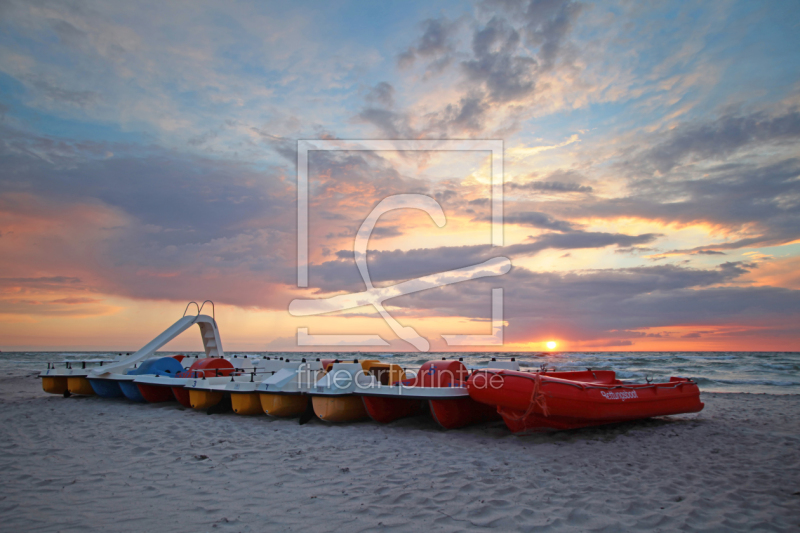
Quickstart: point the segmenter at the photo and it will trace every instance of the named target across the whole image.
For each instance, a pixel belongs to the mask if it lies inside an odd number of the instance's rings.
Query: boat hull
[[[116,380],[102,379],[89,379],[90,385],[98,396],[105,398],[118,398],[123,397],[122,391],[117,381]]]
[[[487,376],[477,372],[471,377],[468,387],[471,397],[478,401],[495,406],[512,432],[563,430],[629,421],[653,417],[698,412],[704,408],[696,383],[682,378],[671,378],[669,382],[652,384],[629,384],[616,381],[609,383],[587,380],[579,381],[556,378],[546,374],[535,375],[503,371],[496,373],[504,378],[494,387],[485,387]]]
[[[82,376],[77,377],[67,377],[67,386],[69,393],[77,395],[95,395],[95,392],[87,378]]]
[[[453,429],[500,419],[500,417],[495,408],[475,401],[468,397],[461,398],[440,400],[429,400],[430,411],[435,421],[442,427],[446,429]]]
[[[396,398],[373,396],[362,396],[364,406],[370,418],[379,423],[388,423],[398,419],[418,415],[424,412],[424,400],[416,399]]]
[[[158,403],[175,401],[175,397],[170,387],[138,383],[136,385],[141,395],[147,403]]]
[[[312,401],[315,414],[322,420],[330,422],[345,422],[361,420],[369,417],[361,397],[354,395],[343,395],[341,396],[313,396]]]
[[[231,393],[231,403],[234,413],[241,415],[257,415],[263,413],[263,411],[258,393]]]
[[[62,395],[68,391],[68,377],[46,377],[42,377],[42,387],[45,393],[56,394]]]
[[[220,391],[190,389],[189,392],[191,407],[198,410],[207,409],[216,405],[222,400],[224,393]]]
[[[183,406],[187,408],[191,408],[191,402],[189,390],[188,390],[183,387],[171,387],[171,390],[175,399]]]
[[[139,390],[137,384],[132,381],[118,381],[120,389],[125,397],[130,400],[135,402],[142,403],[146,403],[146,401]]]
[[[266,415],[277,417],[289,417],[298,416],[302,414],[306,411],[309,400],[308,396],[301,394],[279,394],[259,393],[261,408]]]

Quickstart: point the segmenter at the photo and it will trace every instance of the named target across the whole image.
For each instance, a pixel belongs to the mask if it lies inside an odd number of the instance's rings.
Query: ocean
[[[666,380],[671,376],[690,377],[697,381],[702,391],[713,392],[739,392],[781,394],[800,394],[800,352],[546,352],[518,352],[429,353],[425,354],[410,352],[393,353],[345,352],[310,353],[294,352],[228,352],[229,355],[267,356],[294,359],[302,358],[379,359],[395,363],[407,368],[417,368],[428,360],[461,357],[469,368],[485,368],[493,356],[504,361],[514,356],[523,368],[538,369],[543,365],[558,370],[578,370],[586,368],[615,371],[619,379],[643,383],[645,379]],[[2,352],[0,356],[0,375],[36,372],[46,367],[47,362],[89,359],[110,359],[118,352]],[[172,355],[180,352],[158,352],[164,355]]]

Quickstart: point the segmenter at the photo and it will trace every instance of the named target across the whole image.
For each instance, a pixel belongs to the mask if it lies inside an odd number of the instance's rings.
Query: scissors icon
[[[370,237],[379,218],[391,210],[407,208],[424,210],[439,228],[446,224],[446,217],[440,204],[431,197],[420,194],[401,194],[385,198],[374,208],[361,225],[356,235],[354,246],[355,263],[366,286],[366,291],[341,295],[320,299],[294,299],[289,306],[289,311],[292,316],[313,316],[338,311],[342,311],[368,305],[372,305],[399,338],[413,345],[417,350],[428,351],[430,347],[428,340],[423,337],[412,327],[402,325],[384,309],[383,303],[392,298],[475,279],[502,275],[510,271],[511,263],[507,257],[496,257],[475,265],[425,276],[386,287],[375,287],[372,283],[367,264],[367,250]]]

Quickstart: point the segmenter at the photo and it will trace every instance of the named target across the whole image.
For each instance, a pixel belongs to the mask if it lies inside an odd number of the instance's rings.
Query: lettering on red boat
[[[611,392],[601,391],[601,395],[607,399],[629,399],[638,398],[637,392],[634,389],[633,391],[629,391]]]

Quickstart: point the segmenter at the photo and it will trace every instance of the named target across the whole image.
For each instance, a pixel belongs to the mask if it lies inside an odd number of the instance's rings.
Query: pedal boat
[[[160,357],[151,358],[138,364],[134,363],[131,368],[125,369],[121,372],[105,373],[99,376],[90,374],[87,378],[92,388],[98,396],[106,398],[120,398],[124,397],[139,402],[147,401],[132,383],[143,372],[153,372],[159,375],[169,375],[182,367],[180,361],[185,356],[179,355],[170,357],[163,357],[163,359],[171,359],[178,362],[178,366],[171,362],[164,362],[156,366],[152,366]],[[141,368],[145,363],[149,363],[145,369]]]
[[[176,401],[171,389],[165,387],[161,387],[141,381],[144,378],[165,378],[169,379],[183,371],[191,359],[182,354],[169,356],[180,363],[180,367],[171,364],[166,368],[154,368],[152,374],[141,374],[136,376],[133,380],[133,382],[146,403],[158,403]]]
[[[172,357],[156,357],[144,361],[133,369],[127,370],[125,374],[118,377],[116,381],[125,397],[130,400],[141,403],[149,402],[142,393],[138,385],[134,380],[138,377],[146,375],[151,376],[172,376],[177,374],[183,370],[183,367],[179,361]],[[107,379],[114,379],[115,375]],[[148,388],[145,392],[150,392]]]
[[[470,373],[461,360],[444,360],[438,361],[429,361],[421,367],[413,378],[401,381],[392,385],[377,384],[371,387],[361,389],[356,393],[362,396],[364,405],[370,417],[377,422],[386,423],[405,417],[417,415],[423,413],[427,405],[434,420],[444,429],[453,429],[497,419],[500,419],[495,410],[471,399],[465,384]],[[518,363],[513,359],[509,361],[497,361],[494,357],[488,365],[496,367],[519,368]]]
[[[229,382],[224,385],[223,393],[230,395],[232,411],[240,415],[254,415],[263,414],[259,393],[256,388],[265,380],[274,376],[286,368],[292,368],[306,362],[304,358],[301,363],[294,363],[282,357],[278,359],[267,358],[262,360],[249,371],[242,372],[233,376]]]
[[[307,361],[303,358],[301,361],[288,363],[276,373],[260,382],[255,389],[258,394],[261,410],[269,416],[278,417],[286,417],[299,416],[307,410],[311,398],[308,394],[324,374],[323,368],[329,366],[333,361]]]
[[[191,408],[190,391],[184,387],[189,381],[206,377],[217,377],[231,374],[231,369],[236,370],[235,366],[239,365],[248,369],[253,368],[253,364],[258,364],[258,359],[249,359],[245,355],[239,359],[235,356],[231,358],[222,358],[214,357],[200,358],[193,356],[183,360],[184,366],[189,363],[189,367],[172,376],[139,376],[134,380],[144,395],[144,387],[163,397],[163,401],[177,400],[183,407]]]
[[[224,398],[224,387],[230,380],[235,371],[233,364],[228,359],[213,359],[205,364],[205,360],[198,361],[197,365],[203,367],[186,372],[192,375],[185,383],[180,391],[173,389],[175,396],[183,406],[186,399],[184,395],[188,393],[188,406],[197,410],[207,409],[218,404]]]
[[[142,396],[148,403],[157,403],[178,400],[172,391],[172,387],[178,386],[182,387],[185,382],[185,378],[178,377],[186,373],[187,369],[192,367],[196,362],[210,358],[201,357],[197,355],[187,355],[183,356],[172,356],[181,363],[182,369],[176,373],[162,373],[147,375],[137,375],[133,380]]]
[[[52,394],[67,395],[73,394],[78,395],[92,395],[96,393],[86,378],[94,367],[114,362],[116,360],[105,360],[93,359],[88,360],[48,362],[47,369],[38,374],[42,381],[42,388],[44,392]],[[60,367],[61,363],[65,366]]]
[[[317,382],[313,389],[309,393],[312,398],[313,412],[322,420],[330,422],[344,422],[360,420],[370,417],[360,396],[354,393],[360,388],[372,386],[375,377],[381,383],[391,384],[405,379],[405,373],[399,365],[383,363],[376,360],[366,360],[359,363],[357,359],[350,363],[334,362],[328,366],[327,371]]]
[[[512,432],[516,433],[573,429],[661,416],[698,412],[704,408],[697,383],[688,378],[671,377],[669,382],[636,384],[617,380],[614,371],[544,372],[533,373],[487,369],[476,371],[468,380],[467,387],[472,398],[496,409]]]

